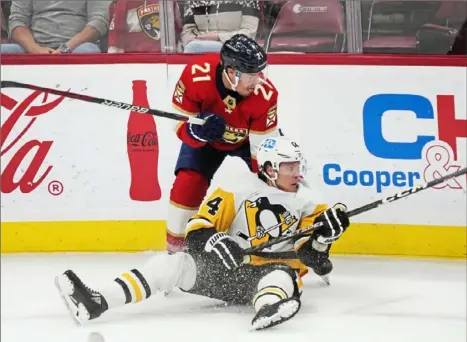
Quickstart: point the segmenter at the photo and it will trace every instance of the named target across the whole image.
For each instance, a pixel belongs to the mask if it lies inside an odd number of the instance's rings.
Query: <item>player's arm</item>
[[[195,116],[206,120],[205,125],[197,125],[186,122],[181,122],[176,125],[176,133],[180,140],[193,147],[201,147],[210,141],[220,139],[225,131],[225,119],[211,113],[200,113],[203,101],[201,87],[206,86],[206,82],[212,82],[211,71],[211,64],[207,62],[196,64],[188,64],[183,71],[181,76],[175,88],[172,100],[172,105],[177,111],[190,116]]]
[[[317,229],[308,235],[298,239],[295,243],[294,247],[300,260],[305,264],[313,268],[316,265],[321,253],[327,252],[330,244],[340,238],[349,225],[349,219],[346,213],[346,206],[340,203],[331,208],[323,204],[317,205],[311,215],[306,216],[301,219],[298,230],[306,228],[314,224],[321,223],[321,227]]]
[[[264,105],[261,107],[265,108],[261,112],[257,114],[250,124],[250,130],[249,137],[253,171],[258,172],[258,167],[256,159],[256,154],[259,146],[263,139],[270,137],[274,137],[279,135],[277,113],[277,106],[278,94],[276,89],[269,82],[265,82],[257,87],[255,91],[256,96],[259,96]]]
[[[317,217],[328,209],[328,205],[324,204],[320,204],[315,206],[314,210],[308,215],[301,218],[298,228],[298,231],[305,229],[313,225],[314,224]],[[295,242],[295,250],[298,252],[304,245],[309,239],[311,235],[311,232],[310,235],[300,239]]]
[[[215,257],[228,269],[239,267],[243,260],[243,253],[242,249],[227,233],[235,217],[236,212],[234,194],[218,188],[205,200],[196,214],[188,221],[185,233],[185,239],[189,252],[196,257],[206,253],[210,253]]]

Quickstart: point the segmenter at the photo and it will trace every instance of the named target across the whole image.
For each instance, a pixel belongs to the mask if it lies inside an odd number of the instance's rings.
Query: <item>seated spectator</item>
[[[159,0],[136,1],[118,0],[110,9],[112,19],[110,23],[108,39],[108,53],[137,52],[161,52],[161,37]],[[174,2],[174,10],[178,11],[178,5]]]
[[[183,19],[183,29],[181,35],[182,42],[185,53],[219,52],[223,43],[237,33],[243,33],[251,38],[255,39],[258,28],[260,13],[258,1],[187,1],[185,7]]]
[[[5,38],[5,33],[7,33],[8,32],[5,21],[3,14],[3,12],[1,8],[0,9],[0,38],[2,43],[4,41],[6,37]]]
[[[10,10],[9,9],[11,5],[11,1],[1,1],[0,4],[0,43],[7,43],[9,42],[8,35],[8,19]]]
[[[80,0],[66,1],[48,1],[18,0],[12,2],[9,24],[9,34],[12,44],[0,44],[0,53],[101,53],[98,43],[99,38],[105,35],[108,29],[109,13],[109,7],[110,1]]]

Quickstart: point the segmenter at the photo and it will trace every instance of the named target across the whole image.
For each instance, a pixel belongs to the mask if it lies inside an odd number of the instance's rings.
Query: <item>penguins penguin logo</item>
[[[245,206],[250,236],[247,240],[250,241],[257,240],[254,242],[264,242],[272,238],[276,238],[288,233],[290,228],[299,220],[294,216],[281,204],[272,204],[267,197],[261,197],[253,201],[246,201]]]

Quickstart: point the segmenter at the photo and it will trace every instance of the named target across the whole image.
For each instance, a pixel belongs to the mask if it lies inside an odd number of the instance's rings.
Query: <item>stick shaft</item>
[[[102,98],[55,89],[37,86],[35,85],[12,81],[1,81],[1,88],[21,88],[39,91],[82,101],[103,105],[129,111],[134,111],[143,114],[147,114],[179,121],[187,121],[191,123],[200,125],[204,124],[204,120],[202,119],[181,114],[168,112],[156,109],[153,109],[141,106],[136,106],[128,103],[120,102]]]
[[[383,205],[402,199],[426,189],[427,189],[440,184],[452,178],[458,177],[467,174],[467,168],[463,168],[455,172],[431,181],[427,183],[423,183],[402,191],[395,194],[367,204],[347,212],[349,217],[352,217],[371,210]],[[254,253],[262,250],[276,244],[301,237],[310,233],[319,228],[323,224],[319,223],[303,229],[290,235],[273,239],[260,245],[248,248],[244,250],[244,255],[254,255]],[[290,256],[289,252],[286,253]]]

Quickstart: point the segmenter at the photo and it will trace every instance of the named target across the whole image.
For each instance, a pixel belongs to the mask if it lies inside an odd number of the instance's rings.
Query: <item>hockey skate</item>
[[[316,274],[321,277],[324,282],[328,285],[330,285],[330,282],[329,275],[333,268],[333,266],[330,260],[328,259],[321,259],[318,264],[317,264],[312,268],[315,273]]]
[[[329,246],[326,251],[320,251],[314,250],[313,259],[310,265],[315,274],[321,277],[324,282],[328,285],[330,285],[329,275],[333,269],[333,265],[329,258],[329,253],[331,246]]]
[[[78,324],[82,324],[99,316],[109,308],[104,297],[98,292],[88,288],[74,272],[70,270],[68,270],[55,278],[55,283],[59,292],[63,299],[73,318]]]
[[[259,330],[271,327],[282,323],[290,319],[300,310],[301,304],[300,299],[295,297],[291,298],[285,299],[271,305],[266,305],[261,308],[257,313],[252,321],[252,330]]]

